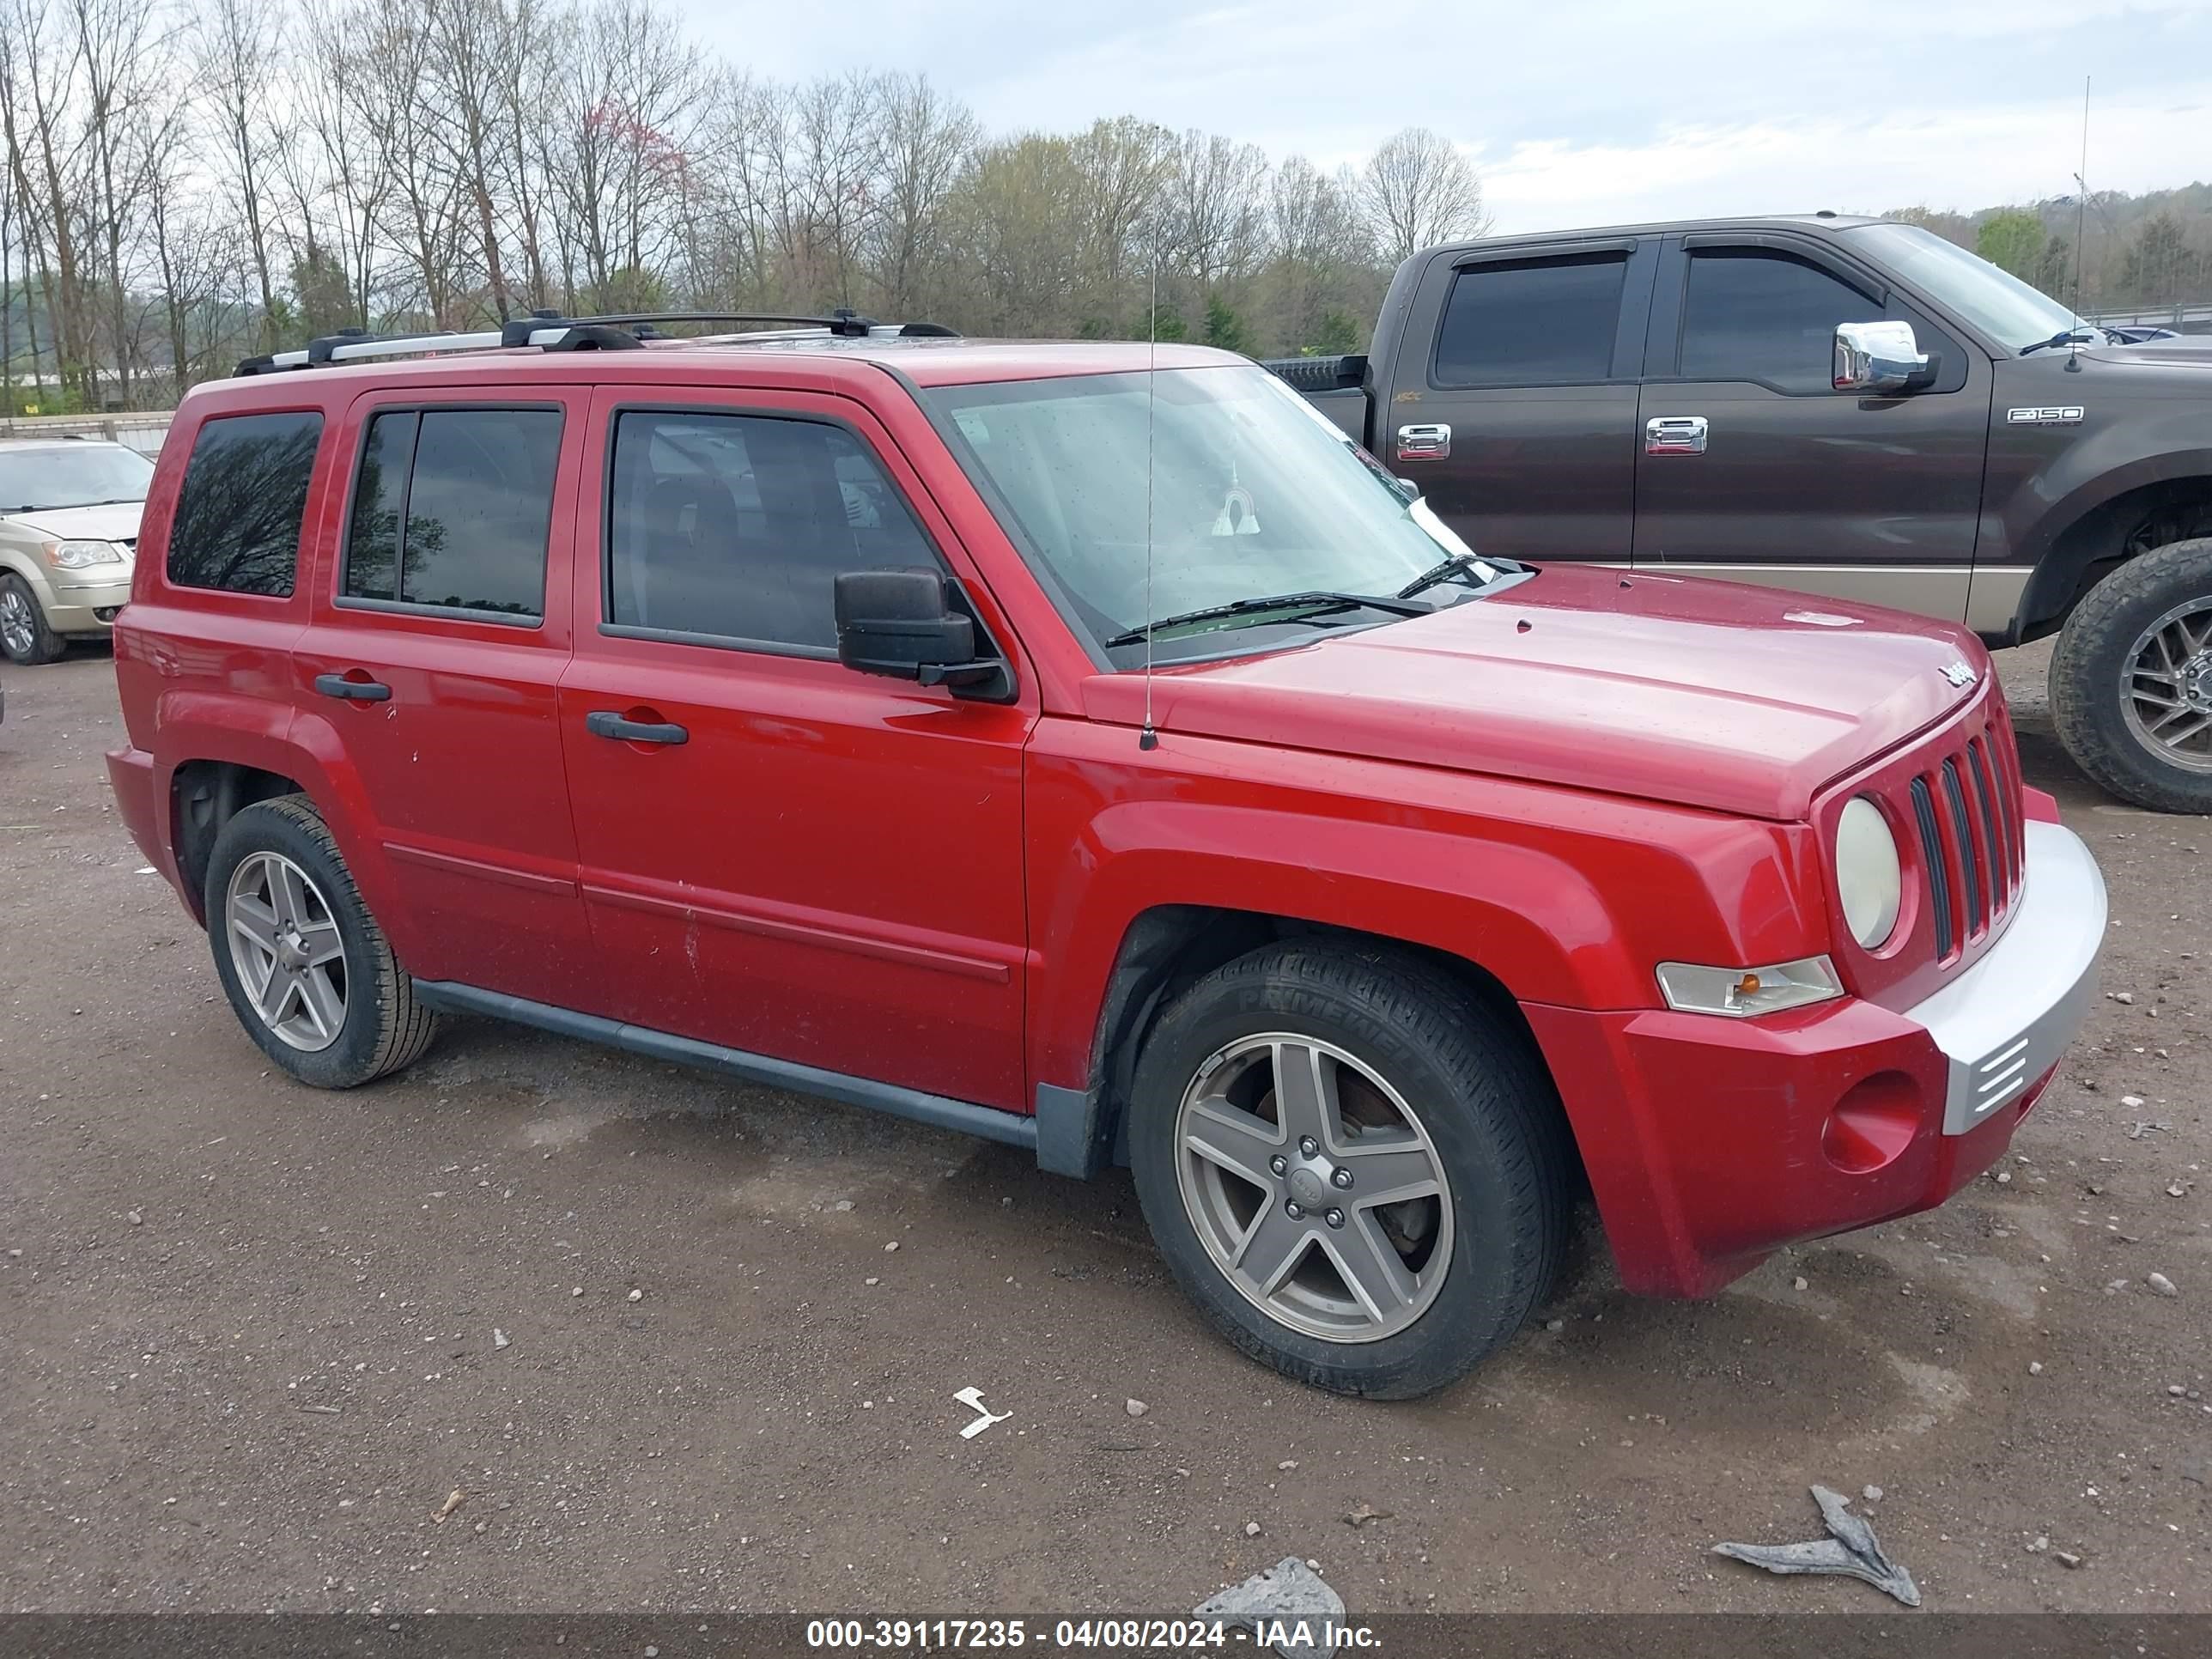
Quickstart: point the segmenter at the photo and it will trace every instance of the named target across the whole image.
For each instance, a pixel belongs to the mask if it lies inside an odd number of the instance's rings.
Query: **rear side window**
[[[373,416],[364,442],[349,532],[343,592],[349,599],[501,615],[535,621],[542,617],[547,551],[562,422],[560,410],[542,409],[435,409],[380,411]]]
[[[1628,258],[1625,252],[1547,261],[1480,264],[1458,273],[1448,298],[1439,334],[1433,377],[1437,385],[1453,386],[1584,385],[1609,378]]]
[[[1691,260],[1682,321],[1680,373],[1688,380],[1755,381],[1788,392],[1833,394],[1833,332],[1840,323],[1880,319],[1884,308],[1844,282],[1809,264],[1770,252],[1698,252]]]
[[[936,555],[900,495],[861,444],[841,427],[804,420],[687,412],[627,411],[617,417],[611,494],[607,617],[615,625],[827,652],[836,647],[833,581],[840,572],[889,567],[937,567]]]
[[[289,597],[294,591],[304,513],[323,422],[320,414],[289,412],[221,417],[206,421],[195,437],[169,536],[166,564],[167,579],[173,585],[270,597]]]

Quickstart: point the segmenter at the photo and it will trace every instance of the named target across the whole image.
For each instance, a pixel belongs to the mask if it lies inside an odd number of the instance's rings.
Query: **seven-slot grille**
[[[2019,896],[2024,857],[2021,781],[2014,750],[2001,724],[1976,732],[1912,776],[1908,786],[1907,817],[1917,846],[1924,898],[1933,915],[1936,957],[1949,961],[1967,944],[1981,939],[2007,915]]]

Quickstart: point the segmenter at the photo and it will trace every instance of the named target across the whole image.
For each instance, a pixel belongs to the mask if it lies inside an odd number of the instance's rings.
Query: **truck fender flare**
[[[2067,455],[2045,483],[2066,492],[2036,520],[2018,544],[2017,562],[2033,561],[2033,571],[2024,588],[2013,620],[2012,637],[2020,639],[2029,627],[2061,614],[2072,601],[2086,570],[2111,554],[2101,535],[2081,534],[2095,516],[2131,492],[2148,486],[2203,479],[2212,488],[2212,447],[2184,447],[2197,434],[2165,434],[2173,445],[2127,461],[2116,461],[2112,452],[2118,447],[2141,449],[2143,437],[2158,438],[2170,422],[2163,421],[2148,434],[2136,422],[2119,427]],[[2172,417],[2178,421],[2185,406],[2176,404]]]

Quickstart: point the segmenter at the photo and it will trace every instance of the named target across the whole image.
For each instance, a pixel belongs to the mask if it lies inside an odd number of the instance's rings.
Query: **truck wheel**
[[[434,1030],[434,1014],[415,1000],[412,983],[362,900],[328,829],[306,796],[295,794],[246,806],[223,825],[212,850],[203,891],[216,971],[238,1019],[264,1054],[296,1079],[324,1089],[353,1087],[408,1066],[424,1051]]]
[[[0,572],[0,653],[20,665],[39,665],[57,660],[65,650],[65,641],[49,627],[33,591],[19,574]]]
[[[1292,1378],[1339,1393],[1395,1400],[1425,1395],[1457,1378],[1509,1339],[1550,1289],[1567,1241],[1571,1158],[1557,1098],[1534,1054],[1449,977],[1407,956],[1298,940],[1265,947],[1204,975],[1178,995],[1146,1039],[1134,1077],[1128,1130],[1133,1172],[1146,1218],[1176,1278],[1212,1324],[1238,1348]]]
[[[2113,793],[2141,805],[2165,811],[2212,814],[2212,537],[2176,542],[2136,557],[2105,578],[2076,605],[2060,636],[2049,673],[2054,721],[2063,744],[2085,773]]]

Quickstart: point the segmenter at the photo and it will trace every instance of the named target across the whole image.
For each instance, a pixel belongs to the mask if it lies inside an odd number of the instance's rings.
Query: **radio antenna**
[[[2085,76],[2083,114],[2081,130],[2081,168],[2075,176],[2077,185],[2077,231],[2075,245],[2075,268],[2071,307],[2077,322],[2081,320],[2080,313],[2083,300],[2083,267],[2088,188],[2086,180],[2092,76]],[[2067,370],[2079,373],[2078,339],[2069,337]]]
[[[1158,746],[1152,704],[1152,655],[1154,620],[1153,590],[1154,494],[1154,394],[1157,370],[1157,307],[1158,248],[1156,243],[1151,264],[1148,299],[1148,348],[1146,384],[1146,448],[1145,627],[1144,647],[1144,719],[1139,738],[1139,750],[1151,750]]]

